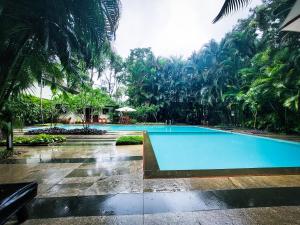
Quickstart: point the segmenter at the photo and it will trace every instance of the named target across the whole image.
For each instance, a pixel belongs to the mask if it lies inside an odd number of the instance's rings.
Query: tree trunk
[[[254,124],[253,125],[254,129],[256,129],[257,115],[257,109],[254,113]]]
[[[6,136],[6,146],[7,150],[13,150],[13,127],[12,122],[11,120],[8,124],[8,132]]]
[[[42,100],[43,95],[42,97],[43,91],[43,80],[42,76],[44,75],[41,75],[40,86],[40,109],[41,123],[44,124],[43,109],[43,98]]]

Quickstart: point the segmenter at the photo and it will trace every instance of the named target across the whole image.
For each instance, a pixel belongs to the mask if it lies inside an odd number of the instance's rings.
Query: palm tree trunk
[[[41,123],[44,124],[43,109],[43,98],[42,100],[43,95],[42,97],[43,91],[43,79],[41,75],[40,86],[40,109]]]
[[[7,150],[13,150],[13,128],[12,121],[11,121],[9,122],[8,123],[8,132],[6,136],[6,146]]]

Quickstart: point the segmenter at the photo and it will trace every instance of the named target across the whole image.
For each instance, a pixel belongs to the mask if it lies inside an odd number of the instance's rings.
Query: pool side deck
[[[60,146],[26,147],[16,147],[20,154],[0,163],[0,183],[19,182],[36,180],[39,184],[38,196],[29,207],[30,219],[23,224],[29,225],[42,224],[66,225],[71,224],[106,224],[140,225],[169,224],[205,225],[242,224],[261,224],[265,225],[300,224],[300,175],[246,176],[211,177],[203,178],[196,177],[192,178],[143,179],[143,146],[115,146],[114,137],[104,135],[96,141],[81,137],[80,141],[72,140],[67,144]]]
[[[291,141],[300,142],[300,135],[293,134],[283,134],[268,132],[258,131],[260,130],[242,129],[234,128],[229,130],[221,129],[213,127],[209,127],[209,128],[221,130],[229,132],[233,132],[238,133],[252,135],[256,136],[267,137],[271,138],[284,140],[289,141]]]

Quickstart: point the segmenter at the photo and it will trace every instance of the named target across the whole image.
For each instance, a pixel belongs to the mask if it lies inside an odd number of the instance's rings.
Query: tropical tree
[[[90,115],[99,114],[102,109],[107,105],[113,105],[114,101],[110,98],[110,96],[101,90],[96,88],[97,89],[94,89],[88,86],[83,86],[80,90],[79,94],[69,94],[65,93],[58,96],[56,100],[57,104],[58,103],[63,107],[64,107],[67,113],[72,113],[80,117],[82,123],[84,128],[88,128],[89,126],[89,122],[91,122],[87,120],[87,117],[86,112],[88,108],[90,111]]]
[[[112,39],[114,36],[119,17],[119,0],[91,0],[82,2],[78,0],[72,1],[64,1],[56,2],[47,0],[30,2],[18,0],[5,0],[0,2],[0,59],[1,63],[0,90],[0,109],[2,108],[6,99],[10,96],[12,92],[21,90],[28,86],[32,82],[28,77],[33,77],[42,76],[45,71],[53,70],[56,63],[60,63],[66,73],[77,73],[78,63],[84,62],[85,66],[89,67],[94,55],[101,51],[105,43]]]
[[[81,82],[81,78],[80,74],[82,70],[86,70],[91,67],[94,59],[103,52],[104,47],[114,38],[115,32],[118,24],[120,0],[91,0],[83,1],[75,0],[71,1],[67,0],[58,1],[42,0],[33,1],[11,0],[4,0],[0,2],[0,62],[1,66],[0,71],[0,120],[3,126],[6,124],[5,120],[12,119],[8,111],[9,107],[5,105],[11,96],[19,94],[23,90],[27,88],[32,84],[34,80],[42,81],[45,77],[54,84],[57,79],[75,83]]]
[[[234,11],[238,10],[238,9],[243,7],[247,5],[248,5],[251,0],[225,0],[225,1],[221,9],[216,17],[214,18],[213,23],[215,23],[221,19],[222,17],[227,15]]]
[[[211,125],[220,124],[244,126],[277,131],[300,132],[299,92],[300,70],[299,33],[286,33],[280,32],[280,26],[289,11],[282,10],[293,5],[294,0],[264,0],[262,5],[256,7],[248,18],[239,21],[232,31],[227,33],[223,39],[219,42],[212,40],[203,46],[200,50],[193,53],[188,59],[155,57],[150,49],[133,49],[125,62],[128,102],[138,108],[149,105],[158,106],[157,118],[161,121],[173,119],[177,122],[199,123],[208,121]],[[154,120],[150,115],[143,120]]]

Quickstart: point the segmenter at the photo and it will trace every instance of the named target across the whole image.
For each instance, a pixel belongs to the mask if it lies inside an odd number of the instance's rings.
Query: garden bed
[[[66,138],[62,136],[57,135],[53,135],[41,134],[36,136],[30,137],[15,137],[13,141],[13,144],[16,146],[45,146],[51,144],[55,144],[63,142],[67,139]],[[2,146],[6,145],[6,141],[4,140],[3,139],[0,143]]]
[[[102,135],[106,133],[108,131],[95,129],[90,128],[72,129],[67,129],[55,127],[54,128],[36,129],[25,132],[25,135],[32,135],[43,134],[62,135]]]
[[[143,137],[141,136],[123,136],[119,138],[118,138],[116,142],[116,145],[138,145],[143,144]]]

